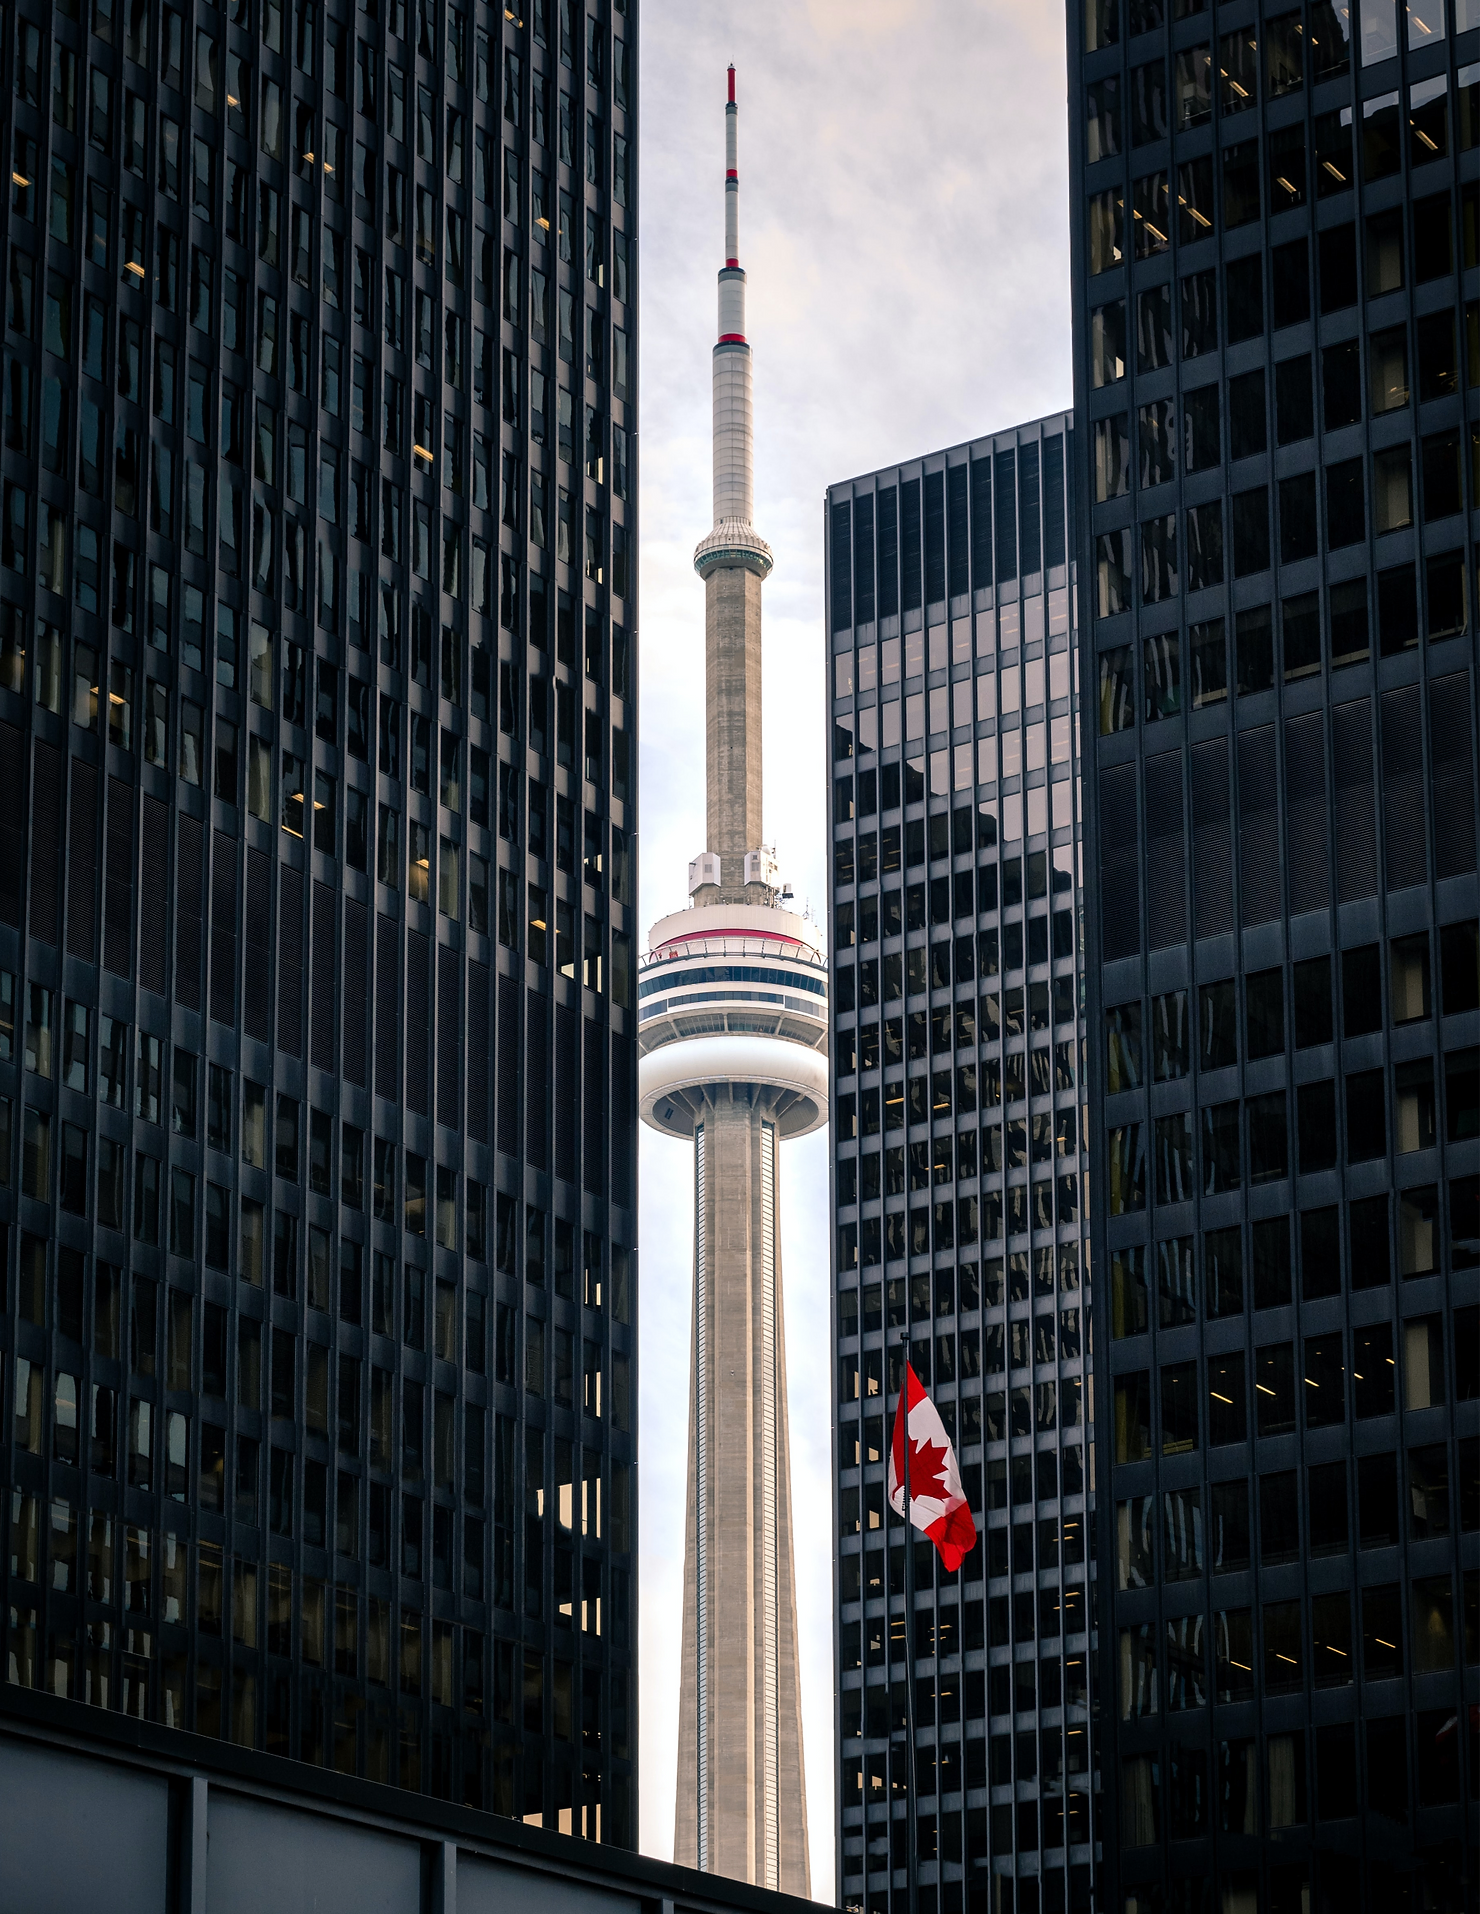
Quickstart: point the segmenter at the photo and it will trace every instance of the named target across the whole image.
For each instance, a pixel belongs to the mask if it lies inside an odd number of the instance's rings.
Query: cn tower
[[[694,1288],[675,1860],[713,1873],[804,1896],[810,1893],[800,1701],[779,1212],[779,1144],[827,1121],[827,969],[816,926],[792,908],[762,824],[761,588],[774,559],[752,524],[752,369],[738,237],[737,103],[731,67],[726,111],[725,262],[719,274],[719,327],[713,354],[713,526],[694,553],[706,598],[706,838],[688,873],[689,907],[653,925],[639,983],[640,1113],[649,1125],[694,1143]]]

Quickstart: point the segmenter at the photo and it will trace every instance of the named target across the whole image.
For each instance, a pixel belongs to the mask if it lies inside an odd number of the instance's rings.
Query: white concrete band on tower
[[[790,906],[772,847],[763,841],[761,771],[761,589],[773,556],[753,526],[752,357],[745,331],[745,275],[738,261],[738,112],[732,67],[726,113],[725,263],[719,274],[718,333],[713,360],[713,526],[694,552],[706,599],[706,843],[689,864],[689,907],[654,924],[639,975],[639,1110],[651,1128],[695,1144],[694,1309],[675,1860],[805,1897],[810,1893],[789,1465],[778,1146],[828,1120],[827,966],[817,926]]]
[[[715,525],[736,522],[749,526],[753,510],[752,485],[753,419],[750,347],[742,340],[725,341],[716,350],[713,363],[713,404],[714,426],[713,472]],[[737,272],[729,277],[744,278]]]

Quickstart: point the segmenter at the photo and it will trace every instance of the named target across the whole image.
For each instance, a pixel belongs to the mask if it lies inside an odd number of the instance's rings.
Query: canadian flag
[[[964,1493],[956,1455],[936,1407],[907,1361],[893,1429],[888,1475],[888,1499],[897,1514],[906,1513],[906,1448],[908,1444],[908,1518],[934,1542],[946,1569],[954,1572],[976,1543],[977,1530]]]

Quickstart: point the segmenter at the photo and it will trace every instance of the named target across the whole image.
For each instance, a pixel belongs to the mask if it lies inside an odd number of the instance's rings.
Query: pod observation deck
[[[828,1111],[827,1022],[827,967],[816,926],[798,913],[776,906],[716,904],[676,912],[654,924],[638,981],[639,1109],[643,1121],[667,1135],[690,1139],[708,1101],[728,1090],[765,1098],[783,1139],[806,1135],[826,1122]]]

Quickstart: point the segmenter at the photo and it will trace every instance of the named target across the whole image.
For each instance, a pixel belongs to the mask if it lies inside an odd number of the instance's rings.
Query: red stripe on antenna
[[[736,96],[735,89],[735,69],[732,63],[728,70],[728,100],[731,104],[735,103]]]

